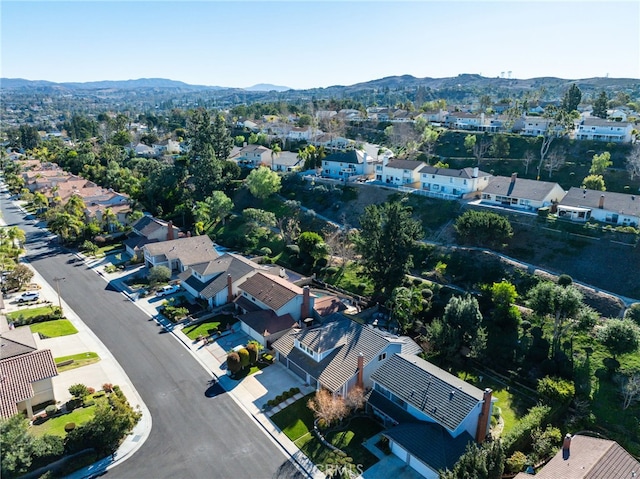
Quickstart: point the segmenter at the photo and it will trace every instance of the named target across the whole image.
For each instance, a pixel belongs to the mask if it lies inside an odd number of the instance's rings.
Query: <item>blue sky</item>
[[[246,87],[262,82],[299,88],[347,85],[393,75],[411,74],[417,77],[444,77],[473,72],[492,78],[510,71],[513,78],[552,76],[573,79],[601,76],[640,78],[640,1],[610,1],[454,1],[283,1],[155,1],[0,1],[1,24],[0,77],[62,82],[75,81],[120,80],[159,77],[195,84]]]

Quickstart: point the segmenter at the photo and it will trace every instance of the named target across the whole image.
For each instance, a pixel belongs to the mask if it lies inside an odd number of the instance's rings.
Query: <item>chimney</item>
[[[310,291],[309,286],[303,286],[303,299],[301,307],[301,322],[310,317]]]
[[[364,369],[364,357],[363,353],[358,354],[357,363],[357,379],[356,386],[362,389],[364,389],[364,383],[363,379]]]
[[[479,168],[474,166],[472,176],[474,178],[478,178],[479,174]]]
[[[570,455],[570,448],[572,437],[570,433],[567,433],[563,441],[562,450],[562,455],[564,460],[565,460],[569,459]]]
[[[228,274],[227,277],[227,302],[229,303],[233,301],[233,282],[232,278],[230,274]]]
[[[603,209],[604,206],[605,196],[604,194],[601,194],[599,201],[598,207],[599,209]]]
[[[173,240],[174,238],[173,224],[171,220],[168,222],[167,241]]]
[[[489,423],[491,408],[492,391],[489,387],[484,390],[483,398],[482,409],[478,417],[478,422],[476,432],[476,439],[475,437],[477,443],[483,443],[487,435]]]
[[[515,171],[513,174],[512,172],[511,178],[511,182],[514,183],[515,183],[517,178],[517,174]]]

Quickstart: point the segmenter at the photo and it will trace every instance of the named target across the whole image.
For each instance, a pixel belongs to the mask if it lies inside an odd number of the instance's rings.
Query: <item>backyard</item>
[[[307,406],[307,402],[316,393],[313,393],[302,398],[271,417],[271,419],[285,434],[291,440],[317,465],[325,463],[331,454],[331,450],[322,444],[312,432],[314,419],[313,414]],[[382,428],[378,423],[367,417],[352,417],[344,420],[343,424],[324,433],[326,440],[336,447],[342,450],[353,459],[353,464],[362,465],[363,469],[367,469],[377,462],[377,458],[361,444],[367,439],[380,432]]]

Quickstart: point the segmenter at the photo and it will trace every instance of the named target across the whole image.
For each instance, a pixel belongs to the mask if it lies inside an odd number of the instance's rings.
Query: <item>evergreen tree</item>
[[[608,100],[609,102],[607,95],[605,91],[601,91],[601,92],[593,104],[593,108],[592,115],[603,119],[607,119]]]
[[[569,113],[576,110],[581,101],[582,97],[582,93],[576,84],[572,84],[568,91],[565,94],[563,98],[561,107],[565,112]]]

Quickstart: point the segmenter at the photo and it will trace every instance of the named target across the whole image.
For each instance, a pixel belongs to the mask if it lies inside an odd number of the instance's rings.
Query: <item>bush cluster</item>
[[[539,405],[534,407],[507,433],[503,439],[504,448],[507,454],[512,454],[516,451],[521,450],[527,450],[531,445],[533,431],[539,428],[549,420],[551,409],[548,405]]]
[[[14,319],[13,321],[16,327],[40,323],[55,320],[63,319],[63,315],[61,310],[57,307],[52,307],[52,311],[49,313],[26,318],[21,315]]]
[[[298,387],[293,387],[287,391],[285,391],[273,399],[267,401],[267,407],[274,407],[292,397],[299,393],[300,391]]]

